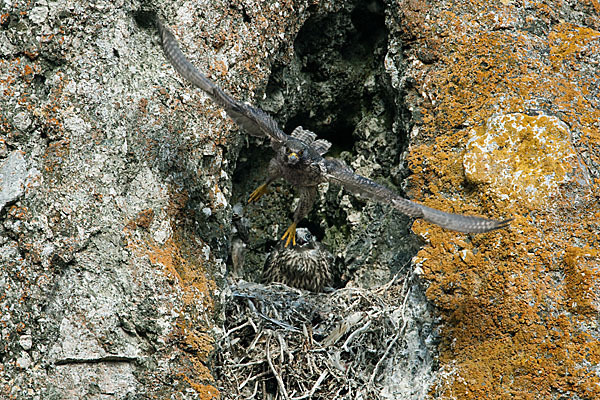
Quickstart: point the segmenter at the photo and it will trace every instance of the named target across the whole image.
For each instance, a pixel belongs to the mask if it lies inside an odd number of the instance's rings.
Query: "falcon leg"
[[[289,247],[288,246],[291,240],[293,246],[297,245],[296,244],[296,231],[297,223],[293,222],[286,231],[283,236],[281,240],[286,240],[285,247]]]
[[[296,228],[298,224],[311,210],[317,194],[317,186],[311,186],[309,187],[300,187],[299,190],[300,200],[294,214],[294,221],[286,231],[281,240],[285,240],[285,247],[289,246],[291,241],[294,247],[296,244]]]
[[[281,177],[281,172],[279,164],[276,159],[272,159],[269,164],[268,169],[268,178],[266,182],[254,190],[249,196],[248,203],[255,202],[259,200],[263,195],[267,193],[269,184],[280,177]]]
[[[263,195],[267,193],[268,189],[268,183],[265,183],[261,185],[250,194],[248,201],[248,203],[255,202],[259,200]]]

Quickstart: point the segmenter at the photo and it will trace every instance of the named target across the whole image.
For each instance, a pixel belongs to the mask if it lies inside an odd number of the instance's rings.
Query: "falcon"
[[[331,269],[333,262],[333,255],[305,228],[297,228],[297,245],[293,247],[288,247],[282,242],[274,248],[265,261],[261,278],[262,283],[278,282],[293,287],[318,292],[322,292],[324,288],[333,284],[333,275]]]
[[[317,188],[320,183],[329,182],[340,185],[352,193],[374,201],[389,205],[402,213],[414,218],[420,218],[447,229],[467,233],[481,233],[507,227],[512,219],[499,220],[449,213],[425,206],[404,198],[390,189],[356,173],[348,166],[340,160],[323,157],[332,144],[324,139],[318,139],[316,134],[299,126],[289,135],[283,132],[272,117],[260,109],[237,100],[224,91],[192,65],[180,49],[172,32],[157,17],[156,22],[165,56],[179,74],[195,86],[202,90],[229,115],[236,124],[250,135],[268,138],[275,155],[269,163],[267,180],[250,194],[248,202],[255,202],[267,192],[268,185],[277,179],[282,178],[289,182],[299,192],[299,202],[294,213],[292,223],[281,238],[285,243],[285,247],[296,244],[296,229],[299,223],[310,211],[317,196]]]

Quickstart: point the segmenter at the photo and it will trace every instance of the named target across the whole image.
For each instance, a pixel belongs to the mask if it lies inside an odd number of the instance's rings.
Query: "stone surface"
[[[573,2],[451,1],[433,2],[403,1],[391,16],[396,23],[391,42],[407,41],[412,44],[403,55],[409,63],[392,56],[390,62],[396,70],[405,72],[397,82],[398,89],[407,91],[406,101],[414,122],[411,133],[409,195],[432,206],[502,218],[515,217],[509,229],[483,235],[467,236],[443,231],[417,220],[412,229],[428,242],[414,259],[427,285],[427,298],[439,309],[442,319],[439,379],[430,392],[431,397],[443,399],[591,399],[599,397],[600,344],[597,332],[598,258],[599,239],[600,119],[600,7],[596,1]]]
[[[240,137],[222,112],[189,86],[184,86],[164,59],[154,30],[148,27],[148,12],[155,12],[168,21],[195,62],[207,69],[210,75],[238,97],[250,100],[265,85],[274,57],[289,44],[307,15],[308,1],[269,4],[254,2],[128,1],[17,1],[0,4],[0,163],[2,167],[0,215],[0,398],[26,399],[217,398],[208,358],[213,346],[214,278],[221,276],[228,255],[231,179]]]
[[[390,351],[376,378],[381,398],[500,399],[593,399],[599,397],[600,346],[597,319],[600,301],[599,206],[600,178],[600,7],[596,1],[526,2],[388,0],[384,2],[242,1],[14,1],[0,4],[0,397],[14,399],[217,398],[218,384],[211,373],[213,338],[218,334],[219,305],[233,242],[243,254],[235,254],[237,275],[255,278],[269,249],[288,225],[294,194],[286,184],[276,184],[271,194],[236,220],[232,209],[262,180],[270,154],[267,145],[239,133],[220,109],[178,77],[161,53],[148,13],[157,12],[173,29],[187,56],[213,79],[238,98],[261,104],[289,131],[299,124],[334,142],[333,153],[362,173],[434,208],[515,220],[508,230],[473,236],[444,231],[420,220],[415,223],[376,204],[361,201],[334,187],[325,187],[305,225],[334,252],[339,286],[374,287],[410,265],[426,290],[415,284],[407,303],[406,333]]]
[[[536,203],[537,207],[544,207],[552,196],[558,193],[559,185],[568,181],[576,175],[580,177],[583,185],[589,185],[590,181],[575,149],[572,144],[572,136],[566,124],[558,118],[544,115],[529,116],[520,113],[491,117],[484,125],[469,131],[463,163],[466,179],[487,192],[494,194],[497,199],[514,203],[525,201]]]
[[[6,204],[14,201],[20,197],[24,192],[25,188],[25,181],[28,175],[26,162],[22,152],[18,151],[13,151],[0,165],[0,213],[6,205]]]

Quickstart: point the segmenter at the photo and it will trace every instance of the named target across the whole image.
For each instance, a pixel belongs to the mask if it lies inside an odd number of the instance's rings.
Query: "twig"
[[[286,400],[289,400],[289,398],[284,384],[280,376],[275,369],[273,363],[271,359],[270,350],[270,344],[271,336],[269,336],[267,340],[266,347],[266,356],[268,364],[278,383],[279,388],[282,394]]]
[[[368,329],[368,328],[371,324],[371,319],[369,319],[364,325],[352,332],[342,346],[343,350],[348,352],[350,351],[348,347],[348,346],[354,339],[357,336],[361,333]]]
[[[269,372],[265,371],[266,372],[263,372],[253,376],[250,376],[243,381],[239,386],[239,390],[241,390],[247,383],[260,377],[263,376],[267,375]]]
[[[254,322],[250,317],[249,315],[248,317],[248,321],[253,328],[255,333],[259,330],[258,329]]]
[[[302,331],[290,325],[281,321],[269,317],[262,313],[257,311],[256,313],[261,317],[270,322],[282,328],[296,333],[300,333]]]
[[[229,330],[222,338],[221,340],[223,340],[227,338],[230,334],[245,327],[246,326],[251,324],[249,323],[251,322],[247,321],[245,323]]]
[[[254,399],[256,395],[258,390],[258,386],[259,382],[257,380],[255,383],[254,390],[252,394],[249,399]]]
[[[260,364],[264,363],[264,360],[260,360],[256,361],[253,361],[245,363],[232,364],[227,367],[231,368],[238,368],[256,365],[260,365]]]
[[[383,355],[377,363],[372,373],[368,383],[368,386],[372,386],[376,375],[382,363],[387,357],[392,347],[397,341],[402,333],[401,331],[398,331],[386,349]]]
[[[403,324],[399,331],[396,334],[386,349],[383,355],[376,364],[374,369],[369,380],[368,385],[370,387],[372,386],[376,375],[382,363],[386,359],[392,348],[404,332],[407,325],[408,321],[405,317],[405,313],[407,301],[411,292],[411,288],[409,287],[404,297],[402,306],[401,311],[401,317],[403,321]],[[406,277],[403,286],[403,291],[406,284],[408,277]]]
[[[294,360],[294,356],[292,351],[290,349],[290,345],[285,341],[280,332],[277,332],[278,340],[280,344],[282,350],[281,351],[281,362],[284,362],[284,349],[287,354],[288,358],[288,363],[290,363]]]
[[[319,377],[309,392],[309,393],[303,395],[299,397],[292,398],[292,400],[299,400],[312,397],[323,381],[327,376],[330,373],[326,370],[324,370]]]
[[[280,348],[280,363],[284,363],[285,361],[285,357],[284,353],[285,349],[287,346],[284,342],[283,338],[279,332],[277,332],[277,336]],[[289,360],[291,361],[291,357]]]
[[[248,352],[249,351],[253,350],[258,342],[262,336],[263,335],[263,331],[262,330],[258,332],[258,333],[253,340],[248,348]]]

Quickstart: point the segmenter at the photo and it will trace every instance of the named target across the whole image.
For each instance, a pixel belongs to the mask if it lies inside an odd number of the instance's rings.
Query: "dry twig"
[[[272,372],[276,379],[281,393],[284,397],[287,400],[289,400],[289,397],[283,381],[278,373],[275,368],[272,361],[270,354],[270,343],[271,337],[269,336],[267,340],[266,349],[266,355],[267,361]]]

